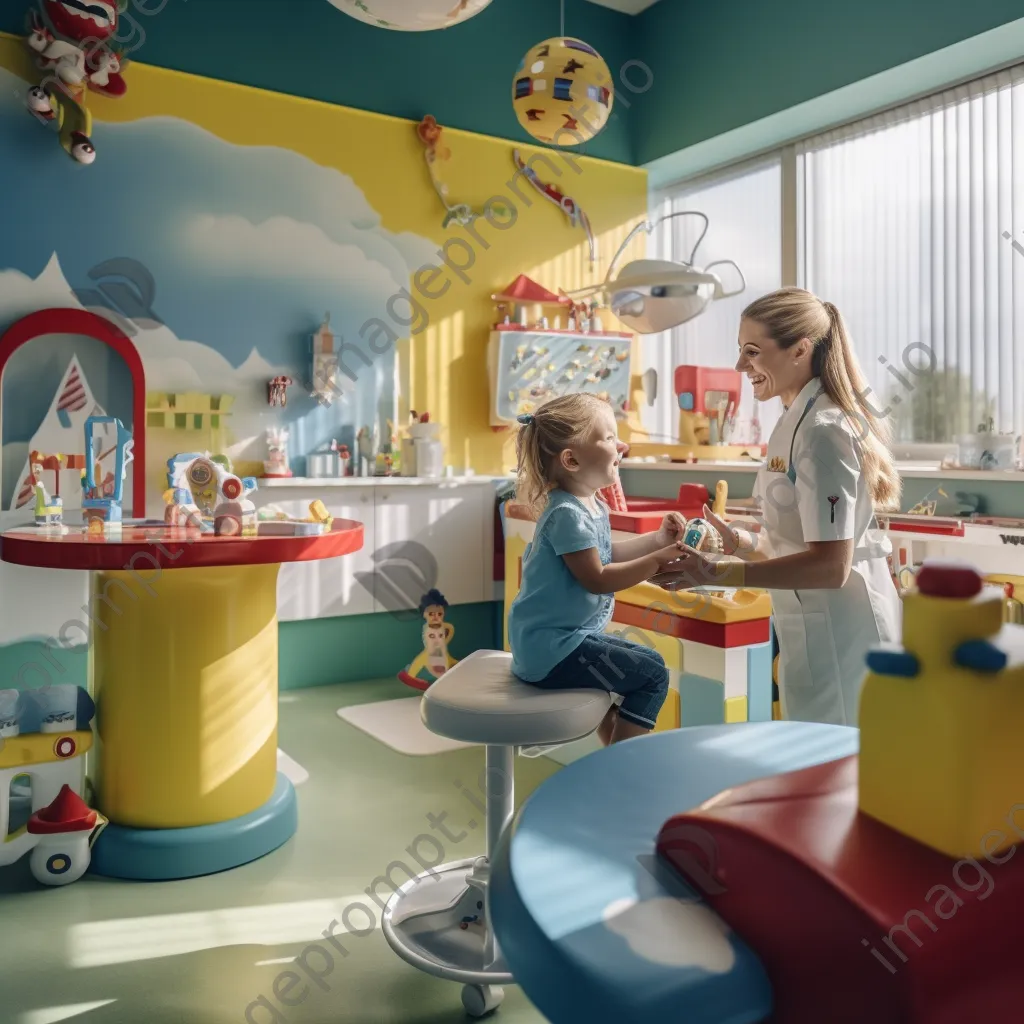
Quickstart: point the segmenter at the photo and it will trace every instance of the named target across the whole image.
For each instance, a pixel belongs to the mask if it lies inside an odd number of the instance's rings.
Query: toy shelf
[[[518,415],[530,412],[546,400],[566,393],[587,392],[602,396],[608,400],[618,415],[625,416],[630,392],[630,358],[633,335],[619,332],[588,332],[526,329],[512,325],[498,325],[491,331],[488,348],[488,376],[491,399],[491,426],[504,427],[514,423]]]

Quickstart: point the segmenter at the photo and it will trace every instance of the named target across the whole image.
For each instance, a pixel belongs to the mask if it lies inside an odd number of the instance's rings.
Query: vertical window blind
[[[672,330],[642,338],[643,369],[654,368],[658,376],[657,398],[653,406],[642,410],[642,420],[654,440],[677,440],[679,409],[673,387],[674,367],[687,364],[711,367],[734,367],[738,356],[737,337],[741,311],[756,297],[781,286],[781,159],[778,155],[672,191],[653,206],[651,219],[657,224],[649,239],[649,255],[654,258],[688,261],[705,223],[699,217],[677,217],[657,223],[661,216],[688,210],[700,211],[708,217],[707,231],[692,260],[700,268],[717,259],[734,260],[744,275],[747,287],[740,295],[713,302],[700,316]],[[756,404],[745,376],[737,421],[737,441],[750,442],[750,419],[758,417],[765,441],[781,410],[778,402]],[[732,267],[712,268],[721,278],[725,291],[735,290],[740,282]]]
[[[1024,428],[1024,300],[1017,302],[1024,280],[1024,68],[1020,65],[801,142],[797,149],[798,278],[806,287],[835,304],[844,316],[877,410],[889,412],[897,441],[911,443],[950,442],[982,425],[1018,436]]]

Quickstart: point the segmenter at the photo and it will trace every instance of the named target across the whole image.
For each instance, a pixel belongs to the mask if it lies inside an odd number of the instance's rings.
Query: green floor
[[[394,680],[289,691],[281,695],[280,747],[311,774],[299,788],[299,833],[283,848],[257,862],[223,874],[183,882],[128,883],[88,876],[64,889],[37,887],[28,872],[28,858],[0,872],[0,1020],[7,1024],[283,1024],[453,1024],[466,1021],[458,985],[428,976],[405,964],[388,947],[379,928],[379,909],[365,891],[391,867],[397,885],[407,878],[395,860],[420,870],[407,850],[419,834],[432,832],[426,815],[442,816],[451,835],[467,834],[458,844],[442,838],[447,860],[483,853],[483,829],[463,828],[478,813],[455,783],[475,788],[484,762],[482,747],[418,758],[400,755],[339,719],[334,712],[342,705],[410,696],[409,690]],[[495,1020],[507,1024],[545,1021],[517,987],[509,986]],[[548,758],[517,759],[517,795],[520,800],[559,767]],[[347,920],[363,936],[332,928],[345,956],[322,937],[349,903],[359,900],[372,909],[375,929],[366,934],[367,916],[357,911]],[[293,961],[304,953],[310,974],[323,976],[317,985]],[[416,847],[427,861],[434,855],[428,842]],[[381,883],[378,893],[386,901],[389,890]]]

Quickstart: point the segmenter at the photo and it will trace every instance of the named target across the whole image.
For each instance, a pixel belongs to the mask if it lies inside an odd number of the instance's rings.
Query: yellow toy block
[[[927,563],[917,575],[916,587],[903,598],[903,647],[871,651],[860,706],[859,807],[864,813],[952,858],[991,857],[1016,846],[1024,837],[1024,744],[1024,626],[1002,624],[1003,595],[997,588],[982,588],[982,578],[970,568],[947,563]]]
[[[748,721],[747,696],[736,697],[726,698],[725,703],[725,722],[728,724]]]
[[[771,597],[766,591],[745,588],[732,591],[685,591],[669,592],[654,584],[645,582],[615,594],[617,602],[645,608],[664,606],[673,614],[683,617],[698,618],[706,622],[723,625],[769,618],[771,614]]]

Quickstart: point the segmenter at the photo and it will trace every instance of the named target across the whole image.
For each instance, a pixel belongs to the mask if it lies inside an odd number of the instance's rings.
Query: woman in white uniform
[[[782,716],[787,719],[856,726],[867,651],[881,642],[898,642],[901,635],[901,603],[886,562],[892,548],[886,533],[878,528],[874,511],[899,509],[900,483],[889,448],[888,432],[868,402],[869,390],[852,350],[842,318],[835,306],[802,289],[784,288],[756,300],[742,312],[737,368],[749,376],[756,399],[782,398],[784,412],[770,438],[766,460],[757,477],[753,502],[761,508],[761,529],[754,533],[731,528],[706,509],[706,515],[722,536],[725,559],[688,550],[679,563],[689,585],[751,586],[770,590],[780,651],[779,682]]]

